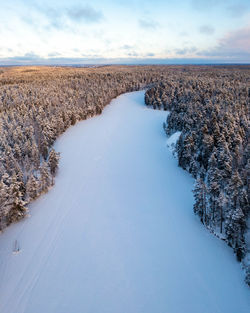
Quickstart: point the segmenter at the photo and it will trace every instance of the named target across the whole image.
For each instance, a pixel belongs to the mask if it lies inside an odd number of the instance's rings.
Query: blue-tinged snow
[[[172,134],[172,135],[168,137],[166,142],[167,146],[171,152],[175,155],[176,153],[176,145],[177,141],[179,138],[181,134],[181,133],[182,132],[178,131]]]
[[[193,200],[192,194],[193,180],[187,173],[177,166],[177,161],[166,146],[166,138],[162,126],[167,112],[148,109],[144,105],[144,91],[122,95],[114,100],[104,111],[102,115],[79,123],[70,129],[57,140],[55,147],[61,154],[60,169],[53,188],[30,206],[30,217],[8,228],[0,237],[0,313],[189,313],[250,313],[250,290],[244,283],[243,273],[230,248],[223,242],[209,233],[194,215],[192,210]],[[21,250],[17,253],[12,253],[16,239]]]
[[[245,268],[250,268],[250,217],[248,217],[247,221],[246,225],[247,223],[247,228],[245,236],[246,248],[246,255],[243,261],[243,264]]]

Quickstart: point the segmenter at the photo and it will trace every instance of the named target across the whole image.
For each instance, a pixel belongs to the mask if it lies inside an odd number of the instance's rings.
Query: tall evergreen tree
[[[58,167],[59,157],[59,153],[56,153],[54,149],[52,148],[50,152],[49,157],[48,163],[50,168],[50,171],[52,175],[55,175],[56,171]]]

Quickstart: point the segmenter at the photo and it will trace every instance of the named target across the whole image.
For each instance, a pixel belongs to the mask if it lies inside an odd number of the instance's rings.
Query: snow
[[[250,217],[248,217],[247,222],[247,230],[245,235],[246,249],[247,247],[246,255],[243,261],[244,266],[246,267],[250,267]]]
[[[121,95],[106,107],[102,115],[79,123],[72,127],[57,140],[54,148],[61,153],[60,167],[55,185],[47,194],[41,197],[30,206],[30,217],[6,229],[0,237],[0,313],[133,313],[250,313],[250,290],[244,283],[243,273],[230,248],[223,242],[209,233],[194,215],[192,210],[193,200],[192,194],[193,180],[188,173],[177,167],[177,161],[166,147],[166,139],[162,126],[167,112],[148,109],[144,105],[144,91]],[[19,249],[18,253],[13,252],[13,246],[17,245]]]
[[[181,132],[179,131],[177,131],[167,138],[167,146],[173,154],[175,154],[176,144],[181,134]]]

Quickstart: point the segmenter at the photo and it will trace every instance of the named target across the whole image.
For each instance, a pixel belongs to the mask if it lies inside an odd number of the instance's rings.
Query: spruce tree
[[[48,162],[50,169],[51,174],[54,175],[55,175],[56,171],[58,167],[59,157],[59,153],[56,153],[54,149],[52,148],[50,152]]]

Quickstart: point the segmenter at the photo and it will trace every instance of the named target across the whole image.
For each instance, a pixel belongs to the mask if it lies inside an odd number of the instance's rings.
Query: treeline
[[[243,260],[250,248],[246,246],[245,237],[249,215],[248,189],[249,161],[249,147],[248,143],[249,133],[249,125],[248,114],[250,90],[250,69],[235,70],[214,68],[201,73],[189,70],[164,81],[147,91],[145,97],[146,104],[158,109],[162,109],[171,111],[164,126],[167,136],[177,131],[182,132],[176,145],[179,166],[188,171],[197,180],[193,191],[195,200],[194,211],[199,217],[202,223],[212,232],[227,242],[234,250],[239,261]],[[250,267],[246,263],[247,282],[250,286]]]
[[[166,67],[121,67],[115,66],[89,69],[83,68],[24,67],[16,68],[2,68],[0,75],[0,199],[0,230],[4,228],[11,223],[24,217],[27,211],[26,205],[48,190],[53,183],[58,164],[59,156],[51,147],[58,136],[64,132],[67,128],[79,121],[101,113],[105,105],[109,103],[111,99],[122,93],[140,89],[158,80],[162,75],[166,75]]]
[[[249,204],[247,194],[247,172],[249,168],[249,152],[247,143],[248,129],[248,119],[250,68],[246,67],[164,66],[109,66],[97,68],[25,67],[0,69],[0,230],[25,216],[27,211],[27,204],[49,189],[53,184],[58,165],[59,155],[52,147],[57,137],[69,127],[79,121],[101,113],[104,107],[114,98],[124,92],[139,90],[148,86],[156,86],[146,91],[145,100],[147,104],[159,109],[171,110],[165,125],[166,134],[170,135],[176,131],[182,131],[176,147],[180,166],[191,173],[197,179],[194,191],[195,201],[194,210],[205,226],[232,246],[239,260],[243,259],[250,247],[246,247],[245,237],[247,218],[249,214]],[[248,283],[250,283],[250,267],[248,267]]]

